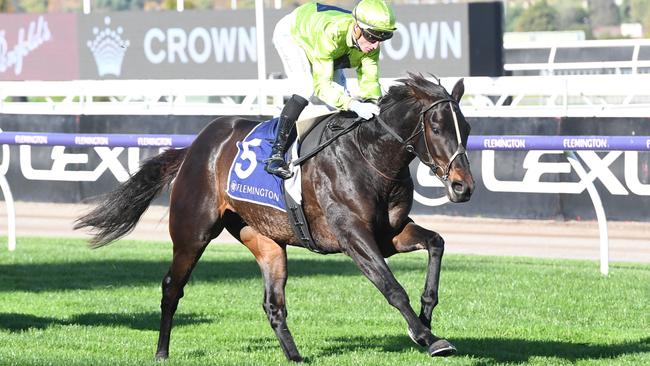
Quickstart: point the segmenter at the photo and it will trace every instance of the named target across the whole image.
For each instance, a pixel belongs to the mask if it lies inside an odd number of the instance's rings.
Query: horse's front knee
[[[425,241],[427,250],[433,255],[440,255],[444,252],[445,242],[441,235],[435,232],[431,232],[431,234],[427,237]]]
[[[430,306],[431,308],[435,308],[438,304],[439,300],[437,291],[428,291],[430,292],[425,292],[421,297],[421,303],[423,307]]]

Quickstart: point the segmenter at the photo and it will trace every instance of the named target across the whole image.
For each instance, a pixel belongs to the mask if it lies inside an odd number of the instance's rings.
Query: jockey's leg
[[[295,41],[290,32],[292,18],[296,14],[290,13],[279,20],[274,29],[272,41],[281,60],[284,71],[291,84],[292,92],[308,99],[313,95],[313,78],[311,72],[311,65],[304,51]]]
[[[290,26],[292,22],[293,12],[281,19],[275,26],[272,39],[275,47],[282,62],[287,77],[295,88],[296,93],[288,100],[280,114],[276,136],[273,146],[271,156],[266,161],[265,171],[285,179],[291,178],[292,173],[284,159],[284,154],[287,149],[288,140],[296,121],[308,103],[308,99],[313,93],[313,83],[311,73],[311,67],[303,49],[293,40],[290,31]]]
[[[290,135],[299,116],[308,103],[306,99],[296,94],[294,94],[286,103],[280,115],[275,140],[273,144],[271,156],[266,161],[265,170],[269,173],[276,175],[283,179],[289,179],[293,174],[285,161],[284,157],[287,147]]]

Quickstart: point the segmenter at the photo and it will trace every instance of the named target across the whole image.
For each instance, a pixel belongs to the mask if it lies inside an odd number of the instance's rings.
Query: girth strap
[[[313,252],[322,254],[325,253],[318,248],[315,241],[312,236],[309,227],[309,225],[305,216],[303,208],[301,204],[296,202],[286,190],[283,184],[282,185],[289,221],[296,236],[303,247]]]

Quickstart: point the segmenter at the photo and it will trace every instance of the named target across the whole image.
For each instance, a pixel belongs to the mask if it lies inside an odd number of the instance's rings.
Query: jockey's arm
[[[349,110],[349,105],[353,98],[348,95],[343,86],[338,84],[333,81],[334,67],[334,61],[330,58],[321,58],[313,61],[312,66],[312,72],[314,88],[314,94],[320,99],[327,104],[338,109]]]
[[[359,88],[359,97],[364,100],[372,100],[377,101],[381,96],[381,88],[379,82],[379,68],[378,64],[379,54],[379,49],[375,49],[363,57],[361,59],[360,65],[357,69],[357,77]]]

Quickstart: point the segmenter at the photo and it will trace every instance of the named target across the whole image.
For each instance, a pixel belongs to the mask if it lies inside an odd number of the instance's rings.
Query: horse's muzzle
[[[473,192],[474,188],[474,180],[470,175],[469,179],[461,180],[449,180],[447,186],[447,195],[450,201],[455,203],[459,203],[469,201]]]

